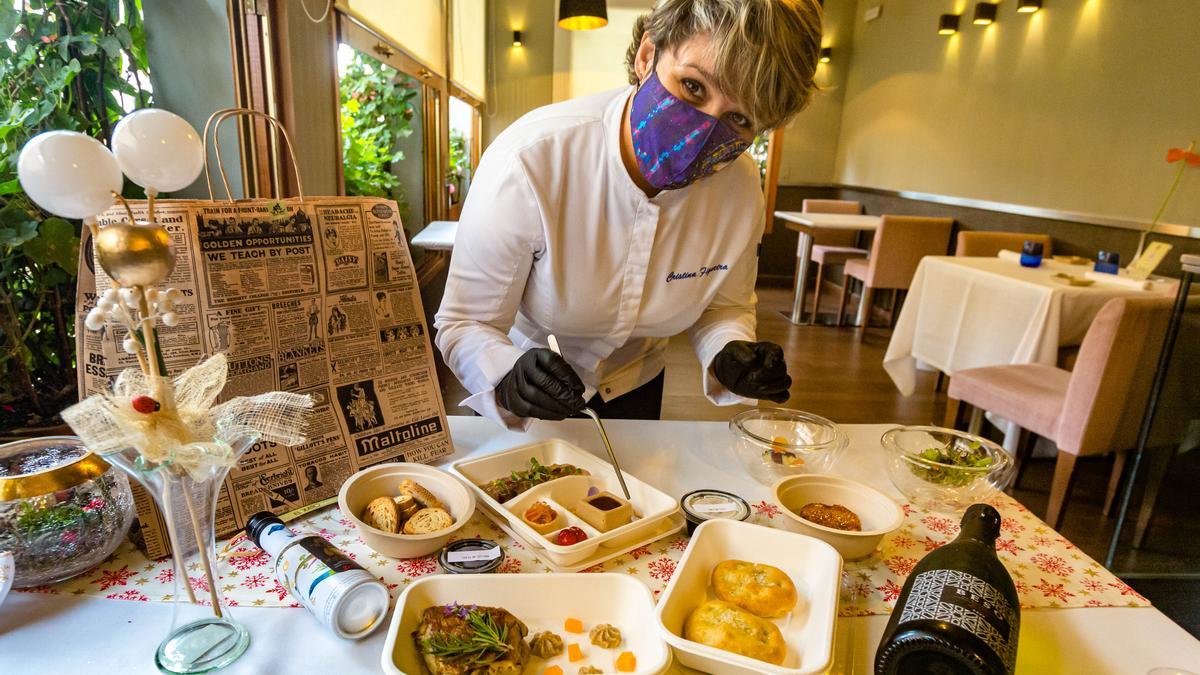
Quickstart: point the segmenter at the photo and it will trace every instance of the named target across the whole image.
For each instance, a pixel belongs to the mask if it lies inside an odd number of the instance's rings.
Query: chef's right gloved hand
[[[516,362],[511,370],[499,381],[494,390],[497,403],[519,417],[532,417],[547,420],[561,420],[579,413],[587,404],[581,396],[586,388],[569,363],[549,349],[535,348],[524,353]]]

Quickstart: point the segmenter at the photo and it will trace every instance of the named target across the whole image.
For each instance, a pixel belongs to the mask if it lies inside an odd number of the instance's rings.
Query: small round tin
[[[448,574],[476,574],[491,573],[500,568],[506,558],[503,548],[495,541],[479,538],[472,538],[454,541],[445,546],[438,556],[438,565]]]
[[[712,489],[702,489],[685,494],[680,501],[686,520],[687,533],[690,537],[698,525],[706,520],[721,519],[728,519],[744,521],[749,517],[751,512],[749,504],[745,500],[738,496],[728,492]]]

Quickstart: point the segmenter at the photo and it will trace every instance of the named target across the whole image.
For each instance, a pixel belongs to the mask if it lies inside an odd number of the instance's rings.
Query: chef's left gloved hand
[[[788,400],[791,381],[784,358],[783,350],[779,345],[769,342],[730,341],[713,359],[713,370],[718,381],[733,393],[748,398],[769,400],[779,404]]]

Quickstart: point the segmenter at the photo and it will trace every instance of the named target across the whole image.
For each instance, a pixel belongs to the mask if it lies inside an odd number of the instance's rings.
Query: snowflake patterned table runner
[[[991,503],[1003,514],[1002,534],[996,546],[1000,558],[1013,575],[1023,608],[1112,606],[1149,607],[1146,600],[1011,498],[1002,494]],[[840,609],[842,617],[890,613],[900,590],[915,564],[928,552],[952,540],[960,528],[954,519],[904,504],[905,520],[901,528],[884,539],[879,549],[866,560],[847,562],[843,573]],[[101,596],[112,599],[140,601],[166,601],[173,590],[173,572],[169,559],[150,561],[128,542],[107,561],[85,575],[63,583],[30,589],[26,592]],[[294,529],[324,536],[381,579],[393,592],[415,579],[440,572],[434,555],[405,561],[386,558],[368,548],[335,506],[327,510],[311,513],[292,523]],[[298,606],[274,578],[267,555],[259,551],[253,555],[229,557],[220,564],[223,590],[232,605],[292,607]],[[646,583],[657,597],[666,586],[689,540],[682,532],[641,547],[584,572],[613,572],[634,575]],[[461,537],[486,537],[500,542],[507,555],[499,573],[535,573],[551,571],[520,543],[512,538],[479,512],[461,531]],[[752,522],[771,527],[780,515],[779,505],[762,500],[753,506]],[[194,589],[206,592],[204,575],[197,569],[188,571]],[[242,542],[241,547],[257,552],[252,544]]]

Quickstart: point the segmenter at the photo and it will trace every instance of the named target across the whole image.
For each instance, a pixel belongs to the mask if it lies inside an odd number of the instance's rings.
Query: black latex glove
[[[519,417],[532,417],[547,420],[561,420],[579,413],[587,404],[581,396],[585,389],[584,385],[569,363],[549,349],[535,348],[524,353],[516,362],[511,370],[495,386],[496,403]]]
[[[787,401],[792,380],[788,374],[782,347],[770,342],[731,341],[724,346],[714,359],[713,368],[717,380],[733,393],[747,398],[764,399],[779,403]]]

